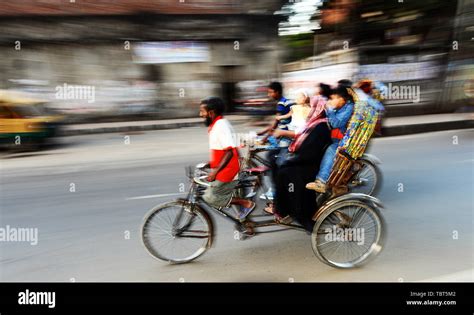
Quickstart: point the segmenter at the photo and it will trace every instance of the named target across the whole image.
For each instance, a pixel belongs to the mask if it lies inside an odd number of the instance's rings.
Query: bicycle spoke
[[[369,205],[359,202],[348,202],[344,205],[333,210],[316,225],[312,237],[313,249],[318,256],[325,262],[332,265],[344,268],[350,268],[359,264],[369,258],[374,256],[380,249],[380,232],[381,226],[376,213]],[[332,233],[336,233],[329,242],[327,236]],[[347,219],[351,224],[344,224]]]
[[[191,260],[197,257],[207,249],[207,245],[211,237],[208,222],[201,216],[192,214],[184,210],[182,204],[176,203],[162,208],[158,208],[147,220],[143,228],[142,234],[145,246],[152,255],[158,258],[165,260],[179,262],[183,262]]]

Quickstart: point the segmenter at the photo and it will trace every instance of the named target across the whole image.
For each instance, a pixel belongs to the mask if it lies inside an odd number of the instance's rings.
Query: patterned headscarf
[[[301,132],[297,132],[294,141],[290,144],[289,149],[290,152],[296,152],[304,141],[308,135],[318,124],[323,122],[327,122],[327,118],[325,116],[325,105],[327,101],[326,97],[319,95],[312,97],[310,102],[311,106],[311,110],[308,116],[307,122],[305,126]]]

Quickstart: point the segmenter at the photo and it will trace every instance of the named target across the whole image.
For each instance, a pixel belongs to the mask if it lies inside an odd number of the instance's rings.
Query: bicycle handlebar
[[[271,145],[262,145],[260,146],[255,146],[250,149],[253,151],[264,151],[277,149],[279,148]]]
[[[194,177],[193,180],[193,181],[199,185],[203,186],[210,187],[211,183],[204,179],[208,178],[207,177],[207,175],[203,175],[203,176]]]

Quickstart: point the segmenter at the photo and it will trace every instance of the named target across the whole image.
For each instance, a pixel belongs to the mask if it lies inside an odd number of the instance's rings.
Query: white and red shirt
[[[219,166],[226,151],[232,148],[233,152],[233,156],[226,166],[217,174],[216,179],[222,182],[231,182],[237,174],[239,170],[239,164],[238,153],[236,143],[234,136],[234,131],[229,121],[221,116],[218,116],[208,128],[210,153],[210,167],[214,169]]]

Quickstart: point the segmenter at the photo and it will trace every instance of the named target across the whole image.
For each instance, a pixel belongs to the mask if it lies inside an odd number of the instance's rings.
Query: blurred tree
[[[303,34],[288,35],[280,37],[283,46],[285,50],[284,62],[290,62],[299,60],[305,58],[313,56],[314,34],[312,33],[301,33]]]

